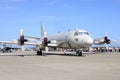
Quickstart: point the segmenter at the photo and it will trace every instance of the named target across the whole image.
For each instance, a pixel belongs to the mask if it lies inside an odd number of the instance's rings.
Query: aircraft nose
[[[91,45],[93,44],[93,40],[90,36],[87,40],[87,42],[90,46]]]

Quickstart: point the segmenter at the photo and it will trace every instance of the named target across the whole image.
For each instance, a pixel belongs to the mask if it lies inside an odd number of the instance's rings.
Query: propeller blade
[[[23,36],[24,36],[24,30],[22,28],[20,31],[20,35]]]
[[[105,34],[106,38],[108,36],[108,32],[106,32]]]

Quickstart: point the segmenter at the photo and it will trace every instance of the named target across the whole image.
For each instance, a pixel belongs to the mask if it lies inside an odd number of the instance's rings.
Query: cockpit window
[[[89,33],[87,32],[82,32],[84,33],[82,34],[89,35]]]
[[[79,32],[75,32],[74,35],[74,36],[78,36],[79,34]]]
[[[74,36],[85,35],[89,35],[89,33],[87,32],[76,32],[75,31]]]

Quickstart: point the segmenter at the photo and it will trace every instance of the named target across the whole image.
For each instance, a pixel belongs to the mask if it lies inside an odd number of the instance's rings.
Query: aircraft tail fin
[[[47,34],[44,29],[43,22],[41,20],[41,37],[46,37],[47,35]]]

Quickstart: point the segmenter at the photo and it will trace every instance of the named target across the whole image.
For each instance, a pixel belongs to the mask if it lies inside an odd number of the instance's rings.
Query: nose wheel
[[[78,56],[82,56],[82,50],[78,50],[76,53]]]
[[[42,55],[42,49],[40,49],[37,51],[37,55],[40,55],[38,56]]]

